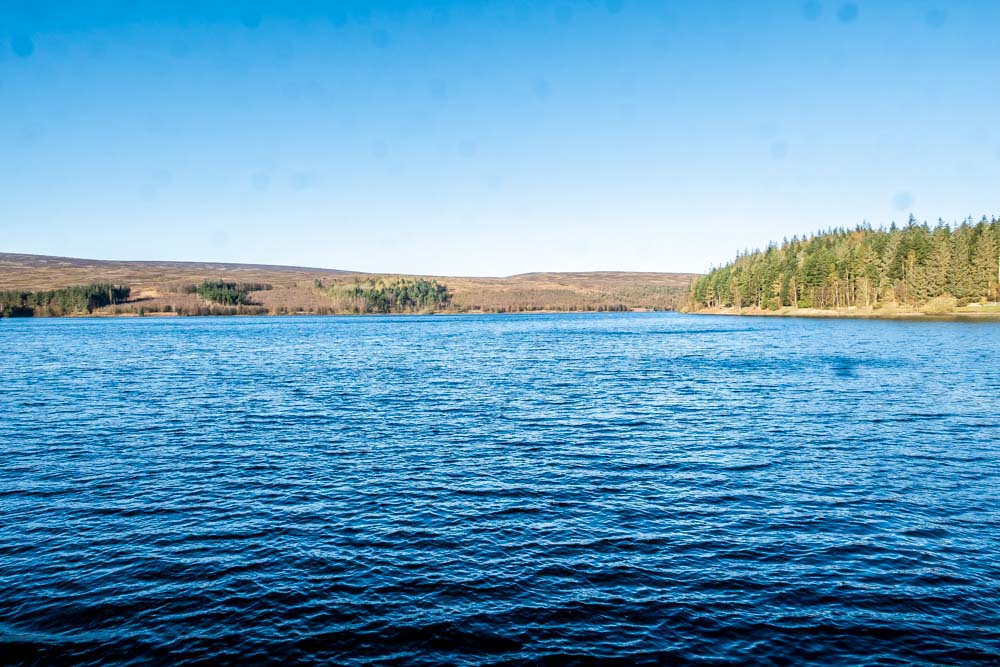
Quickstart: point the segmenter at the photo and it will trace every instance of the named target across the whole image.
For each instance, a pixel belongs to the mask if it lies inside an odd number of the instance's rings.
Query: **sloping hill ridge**
[[[361,272],[293,266],[248,264],[214,262],[97,260],[28,254],[0,253],[0,289],[24,288],[29,289],[49,289],[70,286],[66,281],[79,280],[87,281],[99,273],[103,282],[146,282],[152,280],[168,280],[175,277],[179,279],[208,275],[228,275],[235,279],[253,279],[262,275],[285,276],[290,277],[305,274],[338,275],[361,275]]]
[[[97,260],[0,252],[0,290],[48,290],[99,282],[126,285],[133,290],[128,304],[102,309],[98,314],[154,313],[196,310],[201,303],[196,295],[184,292],[182,287],[210,280],[268,284],[272,289],[252,292],[259,311],[272,314],[341,312],[331,302],[329,292],[338,286],[390,276],[433,279],[447,286],[452,296],[449,312],[591,311],[600,310],[671,310],[681,305],[691,282],[697,274],[632,272],[541,272],[502,277],[411,276],[403,274],[377,274],[331,269],[291,266],[202,262]]]

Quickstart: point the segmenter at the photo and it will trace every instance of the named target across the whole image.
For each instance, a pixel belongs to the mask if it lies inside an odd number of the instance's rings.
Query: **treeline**
[[[687,287],[639,286],[580,289],[561,287],[531,288],[514,287],[501,290],[467,289],[454,296],[450,308],[457,312],[507,313],[548,311],[555,312],[626,312],[634,309],[655,311],[674,310],[685,302],[687,295]]]
[[[448,306],[451,300],[451,295],[447,286],[434,280],[397,278],[377,278],[364,281],[356,280],[353,284],[330,287],[328,293],[339,301],[347,301],[348,310],[357,313],[397,313],[440,310]]]
[[[741,254],[732,262],[696,280],[691,287],[690,302],[691,308],[720,307],[775,309],[783,307],[813,308],[878,307],[889,304],[920,307],[935,299],[961,305],[977,301],[992,301],[1000,298],[1000,220],[983,217],[978,223],[969,219],[954,227],[940,221],[933,228],[926,223],[919,224],[912,216],[904,226],[874,229],[867,223],[852,230],[835,229],[806,238],[794,238],[760,251]]]
[[[630,312],[630,308],[624,304],[597,305],[589,304],[575,304],[569,307],[564,307],[547,304],[543,305],[529,304],[523,304],[514,306],[497,306],[489,308],[479,307],[473,310],[478,312],[503,314],[508,313],[556,312]],[[468,312],[470,309],[464,309],[458,312]]]
[[[205,281],[197,285],[185,286],[182,291],[186,293],[194,293],[205,300],[219,305],[236,306],[247,306],[253,303],[250,298],[250,292],[257,291],[270,290],[272,286],[262,283],[247,283],[216,280],[214,281]]]
[[[97,283],[83,286],[75,286],[56,290],[36,291],[0,291],[0,316],[12,317],[55,316],[86,312],[90,313],[99,308],[128,301],[131,292],[130,287],[103,283]]]
[[[214,304],[201,304],[193,306],[187,306],[159,303],[155,302],[149,302],[135,303],[123,306],[115,306],[108,311],[113,315],[135,315],[139,316],[163,314],[174,314],[178,316],[223,316],[246,315],[266,315],[270,312],[268,308],[258,305],[225,306]]]

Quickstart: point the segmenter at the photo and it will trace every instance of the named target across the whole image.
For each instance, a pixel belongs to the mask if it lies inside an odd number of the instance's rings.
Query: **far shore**
[[[473,313],[477,312],[546,312],[644,310],[674,310],[683,303],[695,274],[603,271],[530,273],[498,278],[385,274],[362,274],[336,270],[281,266],[179,262],[109,261],[0,253],[0,312],[6,308],[29,311],[35,316],[72,314],[85,315],[81,295],[66,295],[58,308],[47,307],[56,297],[50,294],[42,307],[30,305],[27,294],[99,285],[114,285],[128,292],[92,308],[94,316],[168,316],[179,311],[184,315],[350,314],[382,310],[386,300],[395,304],[391,310]],[[403,289],[401,281],[420,284]],[[199,285],[208,292],[199,295]],[[231,292],[246,292],[241,297]],[[439,288],[447,289],[446,298]]]
[[[551,309],[517,310],[506,311],[490,310],[469,310],[407,311],[376,313],[337,312],[321,313],[303,311],[279,313],[272,312],[199,315],[195,314],[179,314],[175,312],[149,312],[141,313],[133,311],[116,313],[103,308],[90,313],[70,313],[63,315],[46,315],[30,317],[0,317],[0,321],[6,320],[71,319],[151,319],[166,319],[196,317],[227,318],[270,317],[336,317],[439,316],[443,317],[458,316],[577,314],[643,313],[676,313],[680,311],[671,309],[631,308],[626,310],[568,309],[563,310]]]
[[[892,306],[877,309],[857,307],[837,309],[801,308],[785,307],[774,310],[755,308],[706,308],[693,311],[681,311],[696,315],[788,317],[854,319],[905,320],[950,321],[1000,321],[1000,306],[993,304],[982,306],[975,305],[962,307],[948,312],[927,312],[917,309]]]

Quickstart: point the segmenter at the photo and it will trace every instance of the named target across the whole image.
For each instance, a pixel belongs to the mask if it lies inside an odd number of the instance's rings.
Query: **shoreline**
[[[858,319],[881,320],[937,321],[967,321],[1000,322],[1000,309],[980,311],[971,310],[959,310],[943,313],[929,313],[914,309],[865,309],[861,308],[845,309],[828,309],[784,307],[777,310],[772,310],[753,308],[709,308],[690,311],[683,310],[679,311],[686,314],[755,317],[792,317],[818,319]]]
[[[264,313],[180,315],[175,312],[152,312],[141,314],[136,312],[114,313],[73,313],[61,315],[23,316],[4,317],[0,315],[0,320],[95,319],[146,319],[150,318],[165,319],[206,318],[236,318],[259,317],[265,318],[282,317],[353,317],[418,316],[481,316],[506,315],[585,314],[639,313],[671,313],[682,314],[678,309],[650,309],[636,308],[625,310],[558,310],[548,309],[498,312],[477,310],[464,312],[456,311],[361,313],[346,312],[342,313],[320,313],[302,312],[280,313]]]
[[[624,310],[563,310],[547,309],[499,312],[490,310],[372,313],[316,313],[312,312],[181,315],[174,312],[152,312],[141,314],[136,312],[112,313],[100,312],[57,315],[0,317],[1,320],[80,319],[167,319],[199,317],[203,318],[290,317],[352,317],[419,316],[469,316],[637,313],[670,313],[701,316],[754,317],[775,317],[817,319],[852,319],[875,320],[1000,322],[1000,308],[983,312],[969,311],[954,311],[946,313],[927,313],[919,310],[889,309],[884,310],[862,309],[826,309],[785,307],[777,310],[770,310],[754,308],[709,308],[696,310],[635,308]]]

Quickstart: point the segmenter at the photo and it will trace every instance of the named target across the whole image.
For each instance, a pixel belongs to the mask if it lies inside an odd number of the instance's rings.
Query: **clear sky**
[[[717,1],[475,2],[160,2],[156,0],[64,2],[0,0],[0,250],[110,259],[171,259],[293,264],[371,271],[458,275],[501,275],[540,270],[703,271],[743,249],[822,228],[917,218],[956,220],[1000,211],[1000,1]]]

